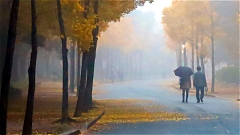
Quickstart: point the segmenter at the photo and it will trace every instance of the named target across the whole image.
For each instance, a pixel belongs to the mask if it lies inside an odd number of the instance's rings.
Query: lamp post
[[[186,52],[186,48],[185,41],[182,46],[183,53],[182,51],[184,59],[184,66],[187,66],[187,59]]]

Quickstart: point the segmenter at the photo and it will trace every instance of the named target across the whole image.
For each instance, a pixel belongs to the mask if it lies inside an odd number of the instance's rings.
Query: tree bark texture
[[[20,75],[20,79],[21,78],[25,79],[26,77],[27,68],[26,70],[27,57],[25,56],[21,56],[23,57],[19,58],[20,60],[19,66],[20,64],[19,69],[20,73],[19,71]]]
[[[110,65],[110,48],[111,47],[107,46],[107,54],[106,52],[107,58],[106,57],[107,61],[107,64],[106,71],[107,69],[106,74],[106,80],[109,81],[110,79],[111,68]]]
[[[87,74],[87,81],[85,94],[84,98],[85,102],[84,101],[87,111],[92,108],[92,90],[93,86],[94,70],[96,54],[96,49],[97,45],[98,37],[97,38],[99,31],[99,26],[96,24],[98,24],[98,17],[96,17],[95,20],[96,28],[92,30],[93,40],[93,47],[91,47],[89,53],[88,57]],[[98,15],[98,0],[94,0],[94,5],[93,3],[94,9],[94,14]]]
[[[211,4],[211,29],[212,27],[211,34],[212,48],[211,62],[212,60],[212,81],[211,92],[214,93],[215,81],[215,64],[214,51],[215,53],[214,44],[214,27],[213,14],[212,5],[212,1]]]
[[[74,117],[80,117],[85,110],[86,113],[86,109],[85,106],[86,108],[85,104],[86,105],[84,101],[86,85],[87,70],[88,58],[88,52],[84,52],[82,57],[82,61],[81,76],[80,85],[78,90],[79,94],[78,92],[78,97],[76,106],[74,114]],[[84,9],[84,13],[83,15],[85,19],[87,19],[87,15],[89,12],[89,5],[90,1],[89,0],[85,0]]]
[[[202,55],[200,55],[200,60],[201,62],[202,72],[206,73],[205,72],[205,68],[204,61],[204,56]]]
[[[8,0],[10,1],[3,1],[1,0],[0,3],[0,16],[1,20],[0,29],[0,49],[1,47],[0,52],[0,85],[1,87],[2,77],[3,68],[5,61],[5,59],[7,44],[8,29],[9,23],[9,16],[11,9],[12,1]]]
[[[60,0],[57,0],[58,19],[59,23],[60,31],[61,35],[62,47],[62,52],[63,68],[63,85],[62,102],[62,120],[65,121],[69,118],[68,105],[68,66],[67,49],[67,40],[65,32],[64,23],[62,16],[62,12]]]
[[[212,64],[212,81],[211,92],[214,93],[215,79],[215,63],[214,59],[215,61],[214,56],[214,38],[212,33],[212,39],[211,37],[212,41],[212,54],[211,58]]]
[[[186,49],[186,45],[183,50],[184,52],[184,66],[187,66],[187,54],[185,53],[187,53]],[[185,46],[185,41],[184,44]],[[193,66],[192,69],[194,68]]]
[[[75,78],[74,80],[75,76],[75,46],[76,45],[72,44],[70,50],[70,59],[71,63],[70,68],[70,89],[71,93],[75,93],[74,92],[75,83],[74,85],[75,80],[74,82]]]
[[[17,82],[19,79],[19,69],[18,71],[19,67],[19,60],[18,51],[19,50],[15,49],[13,61],[13,66],[12,73],[13,75],[11,80],[14,82]]]
[[[196,54],[197,66],[200,66],[199,56],[199,52],[198,39],[198,34],[196,37]]]
[[[11,75],[12,71],[13,59],[15,44],[15,43],[17,32],[16,28],[17,28],[18,11],[19,7],[19,0],[13,0],[10,14],[10,18],[9,25],[7,41],[7,48],[6,52],[5,61],[3,69],[1,86],[1,90],[0,107],[0,134],[6,134],[7,118],[7,112],[8,100],[8,96],[10,85]]]
[[[81,74],[80,85],[78,90],[79,94],[78,92],[78,97],[76,106],[74,114],[74,117],[79,117],[81,116],[85,106],[84,102],[85,92],[86,84],[87,70],[88,54],[87,52],[84,52],[82,58],[82,63]]]
[[[77,78],[77,84],[76,82],[77,86],[77,96],[79,92],[80,81],[81,73],[80,75],[81,65],[81,52],[77,49],[78,50],[77,55],[77,69],[76,67],[77,71],[77,76],[76,80]]]
[[[24,135],[27,134],[32,134],[32,124],[33,114],[34,102],[35,86],[36,70],[37,52],[38,47],[37,44],[37,34],[36,17],[37,19],[36,13],[36,9],[35,0],[31,0],[31,4],[32,22],[32,32],[31,36],[32,40],[32,50],[31,54],[30,65],[28,71],[29,79],[28,96],[26,108],[24,123],[23,128],[22,134]]]
[[[46,72],[46,76],[45,77],[49,78],[51,75],[50,65],[51,61],[51,56],[50,52],[46,50],[46,54],[45,59],[46,57],[45,62],[46,60],[45,64]]]
[[[191,60],[192,64],[192,70],[194,73],[194,67],[195,69],[194,64],[195,60],[194,59],[194,47],[195,49],[194,44],[193,38],[191,42],[193,43],[191,43],[192,45],[192,62]]]
[[[204,59],[204,55],[202,54],[203,52],[202,53],[203,41],[203,33],[201,36],[201,42],[200,40],[201,44],[201,49],[200,58],[202,70],[205,74],[205,70]]]
[[[182,45],[180,43],[179,48],[179,54],[178,52],[179,56],[178,55],[179,58],[179,66],[182,66]]]

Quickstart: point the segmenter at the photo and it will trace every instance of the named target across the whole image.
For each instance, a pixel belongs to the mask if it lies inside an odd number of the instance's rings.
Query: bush
[[[232,67],[225,67],[221,69],[216,72],[216,80],[221,81],[219,82],[234,83],[239,84],[239,70],[240,68],[235,66],[230,66]]]
[[[15,88],[11,86],[10,85],[9,94],[9,98],[15,98],[13,99],[17,98],[21,98],[22,97],[22,93],[21,89]]]

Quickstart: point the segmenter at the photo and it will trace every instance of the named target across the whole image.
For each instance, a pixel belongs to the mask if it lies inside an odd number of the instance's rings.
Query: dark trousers
[[[198,86],[200,87],[196,87],[196,97],[197,101],[200,101],[200,99],[203,99],[204,95],[204,86]],[[199,97],[199,90],[201,93]]]
[[[186,92],[186,102],[188,99],[189,89],[182,89],[182,98],[184,102],[185,94]]]

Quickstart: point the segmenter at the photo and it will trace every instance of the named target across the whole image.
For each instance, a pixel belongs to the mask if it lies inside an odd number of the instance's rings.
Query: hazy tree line
[[[113,21],[117,21],[120,17],[134,9],[138,6],[142,6],[146,1],[100,1],[96,0],[72,1],[62,1],[58,0],[54,1],[37,1],[33,0],[29,1],[24,1],[14,0],[12,1],[1,1],[1,45],[1,81],[0,124],[0,134],[6,134],[7,116],[8,97],[10,86],[10,82],[14,74],[11,72],[16,72],[17,77],[15,79],[16,81],[27,76],[28,73],[28,93],[25,117],[23,128],[23,134],[32,134],[32,118],[34,111],[34,97],[36,81],[36,69],[38,53],[38,47],[45,47],[45,57],[49,56],[45,64],[46,72],[45,77],[49,76],[51,56],[47,54],[54,52],[61,55],[59,59],[61,59],[63,88],[62,99],[62,117],[59,121],[67,121],[71,119],[68,113],[68,49],[67,44],[70,37],[73,44],[77,45],[78,54],[83,54],[78,56],[78,65],[81,57],[81,78],[78,87],[78,99],[74,116],[77,117],[81,116],[81,112],[87,112],[92,106],[92,90],[95,61],[96,50],[99,32],[107,28],[107,23]],[[52,46],[46,47],[45,44],[48,41],[52,42]],[[56,43],[56,39],[58,44],[61,39],[60,46]],[[117,7],[113,6],[118,2]],[[14,60],[13,57],[14,55],[17,55]],[[24,70],[28,66],[28,71]],[[23,59],[22,62],[17,59]],[[60,35],[55,38],[55,35]],[[38,75],[41,76],[40,71]],[[20,56],[22,54],[25,56]]]
[[[164,28],[166,39],[166,43],[168,47],[172,50],[176,52],[178,62],[178,66],[190,66],[194,71],[196,66],[201,66],[205,72],[205,65],[209,60],[211,63],[211,77],[212,81],[211,92],[214,92],[216,66],[218,65],[225,64],[229,66],[231,65],[239,67],[239,29],[238,25],[239,11],[239,1],[173,1],[171,6],[163,10],[163,14],[162,23],[164,24]]]

